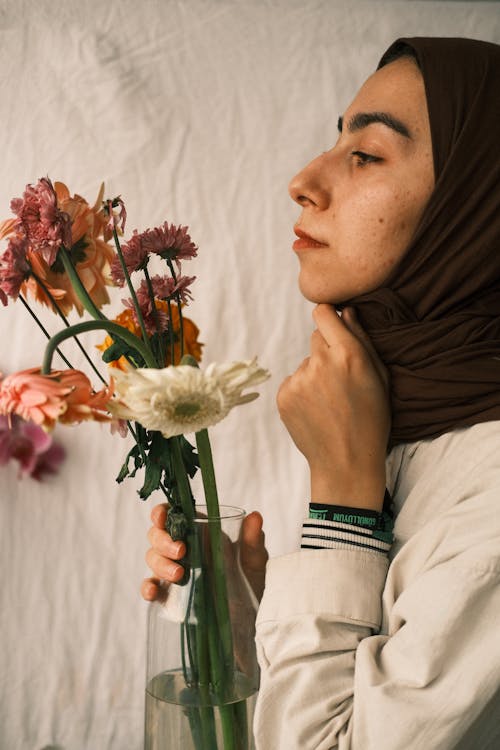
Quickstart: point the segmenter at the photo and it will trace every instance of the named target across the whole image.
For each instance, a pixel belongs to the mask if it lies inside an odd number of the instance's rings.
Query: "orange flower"
[[[102,422],[109,422],[113,418],[107,411],[107,405],[113,395],[113,384],[96,392],[92,389],[92,385],[86,375],[80,371],[74,370],[58,372],[62,384],[70,390],[65,400],[66,409],[60,416],[58,421],[65,424],[76,423],[87,420]]]
[[[52,429],[57,421],[64,423],[80,422],[84,420],[111,421],[112,417],[106,410],[106,405],[112,397],[112,387],[106,388],[94,393],[90,382],[85,374],[77,370],[53,371],[48,375],[42,375],[39,368],[33,368],[10,375],[0,382],[0,413],[5,415],[16,414],[26,420],[30,420],[47,430]]]
[[[105,228],[108,218],[102,210],[103,185],[102,184],[94,206],[90,207],[86,200],[77,194],[71,197],[67,186],[60,182],[55,182],[54,187],[57,197],[58,208],[68,214],[71,220],[71,232],[72,254],[80,279],[94,302],[100,308],[110,300],[105,286],[113,285],[109,275],[111,262],[115,254],[114,248],[103,240]],[[64,314],[68,314],[75,307],[79,315],[83,314],[83,307],[75,293],[70,281],[59,262],[50,267],[39,253],[28,252],[27,257],[37,277],[39,277],[57,302]],[[21,288],[23,293],[29,292],[39,302],[51,306],[50,298],[37,283],[34,277],[30,277]]]
[[[183,316],[184,348],[184,354],[191,354],[197,361],[201,361],[203,343],[198,341],[199,329],[190,319]],[[173,330],[175,338],[174,345],[174,364],[179,364],[181,357],[179,311],[177,305],[171,304]],[[134,313],[131,309],[127,308],[116,317],[115,322],[126,328],[142,339],[140,328],[136,321]],[[111,362],[110,366],[126,371],[130,368],[124,356],[118,359]],[[164,335],[166,350],[165,365],[171,364],[170,341],[168,330]],[[168,315],[168,306],[165,300],[155,300],[156,308],[160,311]],[[110,336],[106,336],[102,344],[96,346],[100,351],[104,351],[114,342]]]
[[[0,222],[0,240],[14,233],[18,219],[14,218],[15,219],[10,219],[4,220]]]

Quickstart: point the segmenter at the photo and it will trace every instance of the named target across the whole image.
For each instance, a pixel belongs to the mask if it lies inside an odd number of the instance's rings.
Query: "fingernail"
[[[176,578],[179,576],[179,572],[184,570],[181,566],[177,565],[173,565],[172,567],[171,565],[168,571],[170,579],[171,578]]]

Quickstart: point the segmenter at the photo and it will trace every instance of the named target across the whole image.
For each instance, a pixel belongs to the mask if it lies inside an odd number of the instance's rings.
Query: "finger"
[[[153,549],[149,549],[146,554],[146,563],[153,573],[155,577],[174,583],[180,581],[184,575],[184,568],[175,562],[159,554]]]
[[[263,519],[261,514],[257,511],[253,511],[244,518],[242,526],[242,533],[241,537],[243,543],[248,549],[257,550],[262,547],[264,538],[263,525]]]
[[[263,519],[261,514],[255,511],[245,517],[242,527],[240,551],[241,562],[243,567],[253,569],[263,569],[268,558],[268,554],[265,545],[265,535],[263,529]]]
[[[162,503],[153,507],[150,516],[153,523],[156,527],[164,529],[166,523],[169,506],[168,503]]]
[[[169,533],[154,526],[149,529],[147,536],[152,548],[162,556],[176,560],[180,559],[186,555],[186,547],[184,542],[180,541],[173,541]]]
[[[148,578],[143,580],[140,591],[143,598],[147,601],[154,601],[159,598],[160,592],[160,581],[155,578]]]
[[[328,346],[336,348],[340,346],[348,347],[353,345],[353,335],[336,312],[335,308],[328,304],[322,304],[316,306],[313,312],[313,316],[319,332]]]
[[[329,348],[329,346],[321,332],[317,329],[313,331],[310,340],[310,345],[311,355],[314,356],[324,351]]]
[[[265,580],[266,564],[268,559],[268,555],[265,545],[265,536],[262,528],[263,520],[261,514],[257,512],[252,512],[244,519],[242,527],[240,550],[240,561],[245,575],[258,601],[260,601],[262,597],[265,585]]]

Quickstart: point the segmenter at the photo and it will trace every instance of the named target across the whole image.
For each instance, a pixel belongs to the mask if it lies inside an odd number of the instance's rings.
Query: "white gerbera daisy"
[[[110,404],[110,409],[116,417],[138,421],[146,429],[160,431],[166,438],[186,433],[197,432],[222,420],[234,406],[254,400],[259,395],[254,392],[244,394],[243,390],[260,384],[271,375],[268,371],[260,367],[255,358],[248,361],[209,365],[205,371],[189,365],[170,366],[162,369],[145,368],[131,369],[114,373],[115,389],[118,400]]]

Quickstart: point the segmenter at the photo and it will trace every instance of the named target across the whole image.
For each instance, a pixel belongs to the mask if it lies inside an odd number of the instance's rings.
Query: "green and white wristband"
[[[393,543],[393,526],[392,499],[386,490],[382,512],[364,509],[316,503],[309,503],[309,518],[303,521],[301,549],[351,549],[355,548],[387,554]]]

